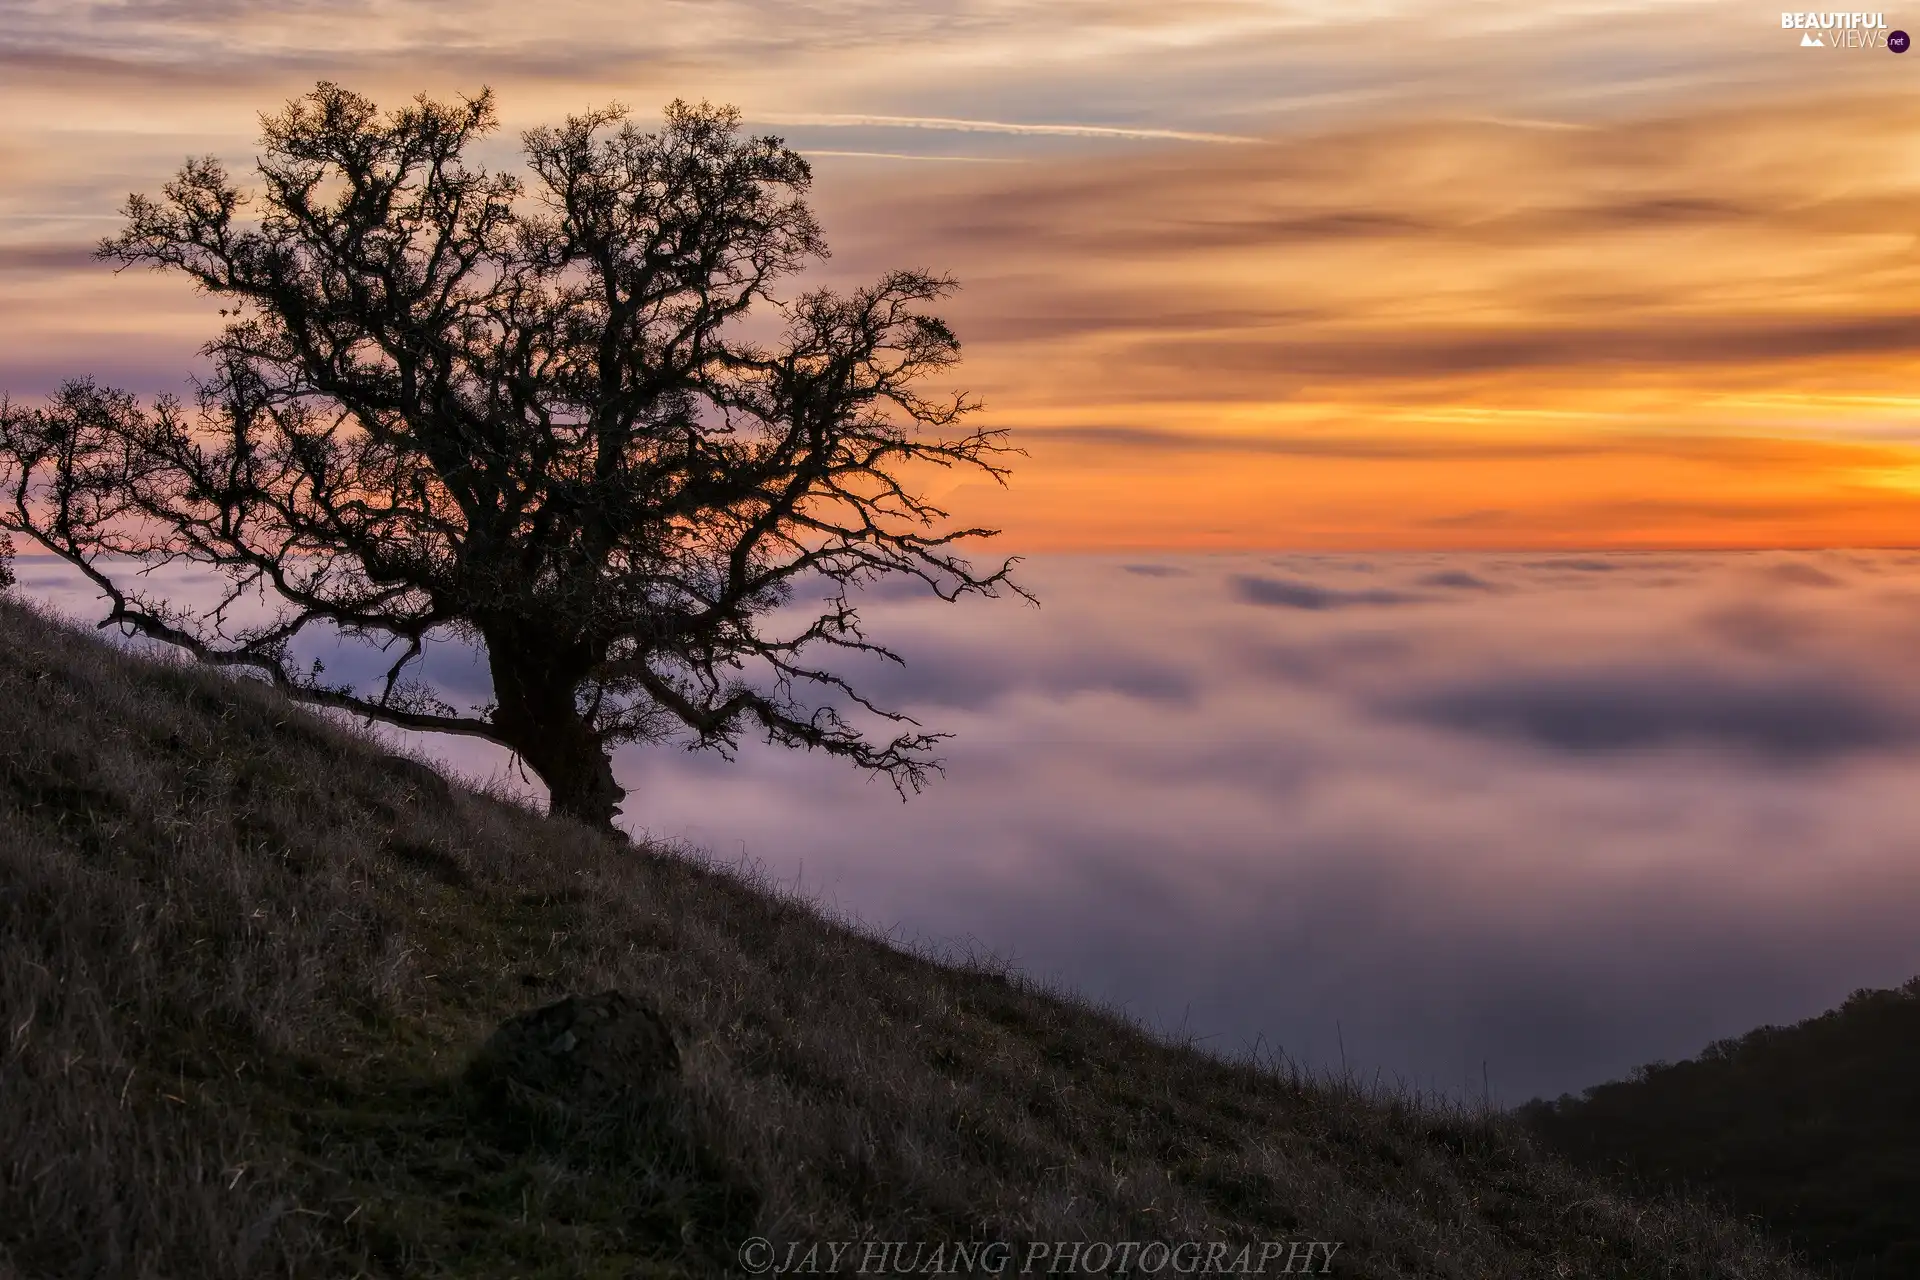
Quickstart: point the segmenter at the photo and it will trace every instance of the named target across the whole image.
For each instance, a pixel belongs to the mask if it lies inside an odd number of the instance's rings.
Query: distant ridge
[[[1726,1200],[1737,1212],[1762,1218],[1785,1239],[1842,1275],[1859,1280],[1905,1280],[1920,1276],[1920,982],[1920,976],[1896,989],[1856,991],[1841,1007],[1789,1027],[1768,1026],[1709,1046],[1697,1059],[1643,1067],[1629,1080],[1611,1082],[1553,1102],[1537,1100],[1520,1109],[1521,1118],[1552,1145],[1591,1170],[1621,1174],[1638,1183],[1705,1191]]]

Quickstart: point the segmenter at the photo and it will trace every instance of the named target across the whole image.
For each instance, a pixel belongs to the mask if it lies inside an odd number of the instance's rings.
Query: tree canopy
[[[928,308],[955,288],[947,276],[899,270],[852,292],[774,290],[827,251],[806,201],[808,162],[776,138],[744,136],[734,109],[674,102],[658,131],[642,131],[616,106],[523,134],[527,176],[487,171],[470,153],[498,125],[492,92],[446,104],[422,96],[394,112],[328,82],[263,121],[257,192],[244,192],[217,159],[191,159],[156,199],[135,194],[101,257],[182,273],[218,300],[227,322],[190,397],[152,401],[80,378],[43,405],[0,404],[1,524],[76,564],[107,597],[110,624],[261,675],[300,699],[406,728],[476,735],[510,747],[548,784],[554,810],[609,827],[623,797],[607,755],[620,742],[676,740],[729,752],[745,733],[831,753],[918,790],[943,736],[865,698],[832,659],[849,651],[900,659],[863,632],[854,596],[864,583],[905,574],[947,599],[1012,591],[1011,559],[977,571],[955,545],[995,531],[957,526],[915,487],[933,466],[1006,479],[1004,432],[971,428],[969,397],[922,393],[920,382],[955,365],[960,342]],[[484,645],[494,699],[463,711],[416,676],[426,640],[441,633]],[[394,656],[377,688],[358,688],[294,659],[294,641],[318,628],[381,644]],[[230,586],[219,605],[196,611],[131,586],[127,562],[208,565]],[[235,622],[233,604],[263,586],[280,605],[269,621]],[[752,339],[741,322],[753,311],[777,318],[778,337]]]

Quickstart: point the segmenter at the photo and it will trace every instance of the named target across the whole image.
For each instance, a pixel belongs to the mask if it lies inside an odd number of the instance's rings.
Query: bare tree
[[[609,829],[624,795],[608,764],[616,743],[676,739],[730,753],[743,733],[835,754],[917,791],[943,736],[870,702],[821,658],[849,650],[901,659],[864,635],[849,590],[888,575],[912,575],[945,599],[1012,590],[1011,561],[977,572],[953,544],[994,530],[957,528],[913,486],[925,466],[972,469],[1005,482],[1003,432],[962,429],[972,401],[922,396],[914,383],[955,363],[959,342],[925,307],[953,289],[948,278],[902,270],[847,295],[816,291],[778,300],[770,289],[827,251],[804,198],[809,165],[774,137],[742,137],[734,109],[673,103],[659,132],[641,132],[615,107],[523,135],[531,179],[487,171],[466,156],[497,123],[491,91],[450,105],[426,98],[384,115],[366,98],[324,82],[263,122],[260,196],[243,194],[216,159],[190,160],[157,200],[134,195],[101,257],[186,273],[230,315],[191,403],[164,398],[151,405],[88,380],[71,382],[44,408],[0,402],[0,522],[80,567],[112,604],[104,625],[171,643],[210,663],[249,668],[301,700],[407,728],[481,736],[515,751],[548,785],[554,810]],[[430,633],[483,644],[494,700],[463,712],[445,703],[417,676]],[[399,651],[376,689],[335,681],[293,657],[294,641],[315,626]],[[183,560],[218,569],[230,586],[219,606],[194,612],[113,577],[127,556],[148,566]],[[280,602],[272,620],[241,625],[233,605],[263,586]],[[761,303],[781,321],[779,339],[748,340],[738,322]]]

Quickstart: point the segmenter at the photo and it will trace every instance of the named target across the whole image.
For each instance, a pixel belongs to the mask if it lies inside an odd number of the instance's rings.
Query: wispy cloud
[[[994,157],[936,154],[807,148],[799,148],[800,153],[807,156],[878,159],[902,161],[1003,164],[1025,162],[1017,157]]]
[[[1111,126],[1091,124],[1014,122],[974,119],[819,113],[754,112],[752,120],[771,124],[834,127],[876,127],[1053,137],[1101,138],[1231,144],[1257,144],[1263,140],[1257,137],[1161,128]]]
[[[1560,120],[1489,116],[1468,116],[1462,118],[1466,123],[1485,124],[1506,128],[1529,129],[1555,131],[1591,131],[1600,127],[1591,123]]]

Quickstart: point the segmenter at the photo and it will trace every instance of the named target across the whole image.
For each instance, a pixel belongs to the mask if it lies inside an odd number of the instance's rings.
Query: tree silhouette
[[[406,728],[474,735],[508,746],[547,783],[554,810],[609,829],[624,795],[608,764],[616,743],[676,739],[730,753],[743,733],[835,754],[917,791],[943,736],[870,702],[819,656],[849,650],[901,659],[864,635],[849,590],[888,575],[913,575],[945,599],[1011,590],[1010,561],[977,573],[953,544],[994,530],[955,528],[913,485],[926,466],[975,469],[1004,483],[1004,432],[962,429],[972,401],[923,397],[915,382],[956,362],[959,342],[925,307],[954,288],[948,278],[902,270],[847,295],[815,290],[781,301],[770,288],[827,251],[803,196],[812,179],[806,160],[773,137],[742,137],[736,110],[674,102],[659,132],[641,132],[615,107],[523,134],[530,181],[469,162],[471,144],[497,127],[493,94],[382,113],[366,98],[325,82],[263,121],[260,198],[242,194],[216,159],[190,160],[158,199],[129,197],[124,232],[100,245],[100,257],[185,272],[230,315],[192,400],[151,404],[85,379],[68,383],[45,408],[0,402],[0,477],[10,500],[0,522],[80,567],[112,603],[104,625],[172,643],[207,662],[250,669],[297,698]],[[494,701],[462,712],[440,700],[416,674],[430,632],[479,641],[490,665]],[[327,627],[399,652],[375,691],[329,680],[291,653],[303,631]],[[114,580],[116,558],[212,566],[230,586],[219,605],[197,613]],[[263,586],[280,602],[271,621],[233,622],[234,603]],[[748,340],[737,322],[761,304],[784,323],[778,340]]]

